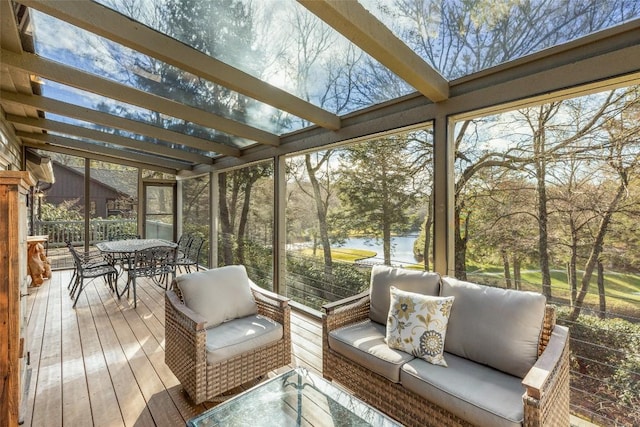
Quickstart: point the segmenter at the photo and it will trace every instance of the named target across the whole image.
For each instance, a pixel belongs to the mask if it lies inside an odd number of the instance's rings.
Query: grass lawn
[[[609,272],[605,271],[605,290],[607,310],[629,312],[639,315],[640,299],[640,276],[635,274]],[[469,268],[468,276],[469,280],[484,278],[493,278],[492,283],[504,286],[504,278],[502,269],[494,266],[475,266]],[[570,297],[570,290],[566,272],[559,270],[552,270],[551,274],[552,284],[552,294],[555,298],[559,298],[569,301]],[[525,270],[521,273],[523,284],[523,289],[541,292],[541,273],[536,270]],[[591,279],[587,295],[585,299],[585,304],[597,307],[599,303],[597,284],[595,274]],[[580,288],[581,272],[578,271],[578,289]]]
[[[372,257],[376,255],[375,251],[344,248],[342,248],[338,251],[332,251],[332,257],[333,261],[342,262],[354,262],[359,260],[368,258]],[[308,257],[313,257],[313,250],[309,248],[306,248],[300,251],[301,255]],[[323,257],[323,251],[321,248],[317,248],[315,257],[322,259]]]

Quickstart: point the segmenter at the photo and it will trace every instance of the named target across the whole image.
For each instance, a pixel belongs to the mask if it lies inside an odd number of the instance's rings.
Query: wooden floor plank
[[[47,308],[49,295],[49,290],[58,285],[50,286],[50,281],[60,279],[62,275],[56,275],[51,279],[44,281],[46,285],[29,289],[28,307],[31,307],[28,311],[27,336],[27,350],[30,355],[30,362],[31,376],[28,387],[28,398],[25,410],[24,425],[31,425],[31,421],[33,414],[36,390],[40,364],[40,356],[43,343],[46,317],[45,313]]]
[[[63,425],[62,416],[62,374],[60,338],[62,333],[61,326],[61,309],[60,305],[61,293],[61,286],[54,280],[50,280],[48,288],[49,294],[46,308],[44,313],[46,317],[41,350],[39,356],[39,367],[36,381],[32,421],[33,426],[48,426],[55,427]]]
[[[95,312],[90,295],[95,285],[105,286],[100,278],[89,283],[82,293],[74,311],[80,328],[81,342],[86,373],[87,384],[91,398],[90,402],[94,425],[124,426],[124,422],[120,411],[116,394],[114,390],[109,366],[105,356],[105,349],[101,341],[106,328],[110,327],[107,318]]]
[[[115,300],[110,296],[101,295],[102,304],[106,306],[106,311],[115,332],[126,356],[134,376],[147,403],[147,406],[156,425],[163,425],[172,426],[184,424],[184,419],[174,404],[164,385],[158,375],[143,348],[143,343],[149,346],[153,346],[153,341],[159,349],[159,345],[144,323],[147,311],[144,304],[139,304],[136,310],[127,299]],[[141,337],[140,341],[133,330],[136,329]],[[109,306],[114,308],[109,310]]]
[[[124,425],[128,426],[141,425],[153,425],[153,421],[147,407],[146,402],[130,368],[127,358],[109,317],[108,310],[102,303],[97,287],[92,287],[87,290],[87,298],[89,303],[103,351],[104,357],[109,373],[113,390]]]
[[[81,425],[92,418],[87,379],[84,363],[77,363],[84,360],[83,355],[77,314],[72,308],[73,301],[67,295],[66,289],[63,289],[61,299],[61,330],[65,332],[61,334],[62,364],[62,385],[63,407],[63,419],[64,425]],[[81,402],[87,402],[84,404],[77,404]]]
[[[76,308],[72,309],[66,286],[71,276],[71,270],[54,271],[54,277],[38,288],[31,289],[28,301],[29,346],[33,371],[25,420],[25,426],[164,426],[184,425],[185,421],[216,405],[213,401],[194,406],[164,361],[164,290],[150,283],[142,282],[138,288],[138,308],[133,308],[133,298],[118,299],[101,280],[94,280],[83,292]],[[317,320],[296,312],[292,312],[293,366],[304,366],[318,373],[321,369],[321,325]],[[229,392],[233,394],[250,388],[256,383],[250,383]],[[284,372],[291,367],[283,367],[270,373],[268,377]]]

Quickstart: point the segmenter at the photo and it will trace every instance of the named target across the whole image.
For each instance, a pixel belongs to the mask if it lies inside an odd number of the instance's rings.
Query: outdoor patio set
[[[373,267],[370,288],[364,293],[323,306],[323,380],[299,368],[275,377],[238,396],[232,397],[227,393],[239,385],[264,379],[270,372],[291,364],[290,307],[288,299],[260,288],[249,279],[243,266],[233,265],[177,276],[166,295],[165,360],[195,404],[205,401],[224,402],[190,421],[188,425],[257,425],[285,419],[293,426],[302,419],[312,425],[332,425],[337,421],[357,420],[365,425],[429,425],[542,426],[569,425],[569,368],[568,329],[555,324],[555,311],[540,294],[487,287],[425,272],[380,266]]]

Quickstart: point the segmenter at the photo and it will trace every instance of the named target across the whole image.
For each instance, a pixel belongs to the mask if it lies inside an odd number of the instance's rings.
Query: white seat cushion
[[[223,323],[213,328],[207,329],[206,351],[208,364],[215,364],[241,354],[264,346],[282,339],[283,335],[283,325],[261,315],[252,315],[246,317],[240,318]]]
[[[385,341],[386,326],[368,320],[366,321],[335,330],[329,333],[328,341],[331,349],[364,367],[398,384],[400,377],[400,368],[406,362],[413,359],[413,356],[405,352],[389,348]]]
[[[214,327],[226,321],[251,315],[257,313],[257,306],[250,287],[249,280],[245,267],[241,265],[232,265],[178,276],[175,280],[182,294],[185,305],[208,320],[206,328]]]
[[[522,397],[525,391],[520,378],[502,372],[487,366],[451,354],[445,353],[449,368],[444,368],[428,363],[421,359],[417,358],[409,362],[402,367],[400,378],[403,386],[439,406],[467,421],[477,426],[506,427],[521,426],[524,419],[524,413]]]

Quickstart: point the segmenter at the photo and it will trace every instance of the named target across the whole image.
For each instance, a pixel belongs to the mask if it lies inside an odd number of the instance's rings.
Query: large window
[[[608,425],[626,418],[638,404],[640,367],[637,323],[640,319],[640,278],[637,267],[640,251],[637,218],[640,211],[640,89],[634,86],[577,98],[546,103],[500,114],[458,122],[456,128],[455,192],[455,275],[461,278],[503,287],[542,292],[551,303],[558,305],[560,322],[571,326],[572,372],[572,408],[574,412]]]
[[[293,156],[287,161],[287,230],[286,287],[289,298],[317,310],[325,303],[356,294],[368,287],[371,265],[382,264],[429,270],[432,265],[431,241],[432,207],[431,197],[433,162],[432,137],[430,129],[420,129],[378,137],[334,149]]]
[[[209,253],[210,247],[209,243],[211,210],[210,209],[211,204],[210,195],[210,183],[209,174],[195,178],[187,179],[182,181],[182,206],[178,208],[182,210],[182,232],[191,235],[197,235],[203,238],[204,242],[198,260],[200,265],[205,266],[209,266]]]
[[[101,161],[90,160],[90,209],[91,213],[90,228],[93,234],[92,241],[98,241],[111,239],[121,235],[138,234],[137,225],[137,200],[138,172],[137,168],[129,167]]]
[[[219,210],[218,265],[242,264],[246,267],[250,278],[259,285],[267,289],[273,290],[273,258],[274,200],[273,162],[270,161],[247,167],[218,174],[219,195],[218,193]]]

